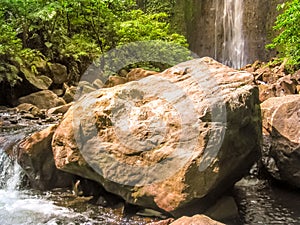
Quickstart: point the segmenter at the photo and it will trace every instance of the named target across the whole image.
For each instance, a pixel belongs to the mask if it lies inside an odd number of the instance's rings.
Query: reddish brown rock
[[[134,81],[139,80],[146,77],[157,74],[159,72],[145,70],[141,68],[134,68],[136,69],[132,69],[126,76],[127,80],[130,81]]]
[[[20,142],[18,146],[18,154],[17,158],[18,162],[24,170],[30,181],[32,187],[37,188],[43,190],[48,190],[53,188],[64,187],[71,187],[73,178],[73,176],[59,170],[55,167],[51,145],[52,138],[55,130],[57,126],[53,125],[42,131],[33,134],[29,137]]]
[[[291,95],[282,97],[272,98],[267,100],[261,105],[263,121],[264,144],[263,153],[263,163],[274,178],[284,181],[296,187],[300,187],[300,144],[300,95]]]
[[[155,222],[148,223],[147,225],[168,225],[175,221],[175,219],[171,218],[168,219]]]
[[[170,225],[225,225],[225,224],[218,222],[204,215],[196,215],[192,217],[185,217],[187,216],[182,217],[179,219],[171,223]]]
[[[74,104],[65,116],[55,133],[52,144],[56,166],[60,169],[101,183],[106,190],[120,196],[129,203],[170,213],[175,216],[190,215],[203,212],[211,206],[216,199],[220,196],[246,173],[259,156],[261,137],[261,126],[258,90],[253,83],[253,76],[249,73],[237,71],[221,64],[209,58],[202,58],[180,64],[161,73],[111,88],[98,90],[86,95]]]
[[[262,102],[272,97],[278,97],[295,94],[298,92],[297,89],[298,82],[295,76],[289,75],[287,75],[277,80],[275,83],[271,84],[263,84],[263,83],[259,85],[260,93],[260,101]]]
[[[117,76],[110,76],[107,81],[104,87],[113,87],[118,85],[125,84],[127,81],[127,79],[123,77]]]
[[[204,215],[194,215],[193,217],[189,217],[185,216],[175,220],[171,218],[164,220],[162,220],[157,222],[153,222],[146,225],[223,225],[225,224],[216,221]]]

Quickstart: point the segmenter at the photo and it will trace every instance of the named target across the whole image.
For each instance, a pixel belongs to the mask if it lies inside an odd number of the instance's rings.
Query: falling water
[[[215,56],[217,59],[218,45],[219,26],[222,26],[222,38],[223,36],[222,45],[222,53],[221,62],[225,64],[234,68],[240,68],[246,65],[245,46],[245,41],[243,33],[243,0],[225,0],[223,1],[215,0],[215,9],[216,14],[215,23]],[[223,2],[223,6],[219,4]]]

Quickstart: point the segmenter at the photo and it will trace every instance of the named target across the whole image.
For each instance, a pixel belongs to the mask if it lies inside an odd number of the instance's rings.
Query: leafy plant
[[[280,33],[273,40],[271,44],[267,45],[268,48],[276,49],[279,53],[279,57],[282,62],[286,58],[287,65],[290,70],[296,70],[300,68],[300,0],[290,0],[285,3],[278,5],[277,9],[283,11],[277,18],[274,29]]]
[[[187,46],[186,40],[182,35],[172,32],[169,25],[170,9],[170,4],[174,4],[174,1],[145,1],[146,11],[139,10],[135,0],[124,0],[120,1],[110,0],[79,0],[75,1],[67,0],[55,0],[51,1],[45,0],[0,0],[0,63],[10,65],[19,64],[23,64],[30,68],[32,63],[39,57],[46,61],[63,63],[68,67],[68,71],[77,71],[81,74],[88,64],[110,50],[122,45],[137,41],[159,40],[176,43],[182,46]],[[18,76],[10,76],[6,73],[1,73],[0,81],[6,81],[13,85],[18,81]],[[103,67],[105,63],[104,57],[101,62]],[[160,3],[155,8],[154,2]],[[147,62],[151,68],[151,62]],[[76,79],[80,76],[75,75]]]

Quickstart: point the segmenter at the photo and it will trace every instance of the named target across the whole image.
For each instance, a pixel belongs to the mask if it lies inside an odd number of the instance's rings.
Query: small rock
[[[63,83],[68,81],[69,79],[67,72],[67,70],[66,66],[56,63],[52,63],[54,64],[48,64],[51,75],[51,79],[52,78],[54,84],[63,84]]]
[[[53,122],[57,120],[55,118],[50,116],[51,117],[47,117],[45,120],[45,122]]]
[[[121,69],[118,74],[120,75],[118,76],[125,77],[126,77],[128,73],[128,71],[124,69]]]
[[[158,74],[158,72],[145,70],[140,68],[137,68],[133,69],[128,73],[126,77],[128,81],[134,81],[139,80],[143,78],[148,77],[148,76]]]
[[[56,94],[58,97],[62,97],[64,95],[64,91],[61,89],[55,89],[51,91]]]
[[[44,90],[42,91],[33,93],[29,95],[20,98],[17,100],[21,103],[27,103],[32,104],[36,106],[40,109],[49,109],[58,106],[66,104],[66,102],[61,98],[60,98],[50,90]]]
[[[9,122],[12,124],[18,124],[18,118],[14,117],[10,119],[9,118]]]
[[[63,99],[67,102],[65,103],[69,103],[73,101],[74,101],[74,97],[76,93],[77,89],[78,88],[74,86],[70,86],[72,87],[67,88],[63,97]]]
[[[166,216],[160,212],[159,212],[155,210],[144,208],[146,209],[142,209],[142,210],[137,212],[136,214],[141,216],[150,217],[156,217],[164,219],[166,218]]]
[[[37,119],[33,114],[29,113],[25,113],[22,117],[26,119],[29,119],[34,120],[32,119]]]
[[[57,114],[62,113],[60,114],[65,114],[73,104],[73,102],[72,102],[70,103],[69,103],[65,105],[60,106],[52,108],[47,111],[47,114]]]
[[[38,117],[42,118],[44,117],[44,113],[36,106],[32,104],[27,103],[23,103],[19,105],[16,107],[19,111],[20,109],[20,113],[28,113],[28,112],[34,116],[34,117]]]
[[[108,79],[108,80],[105,85],[105,87],[113,87],[118,85],[125,84],[127,81],[127,79],[123,77],[117,76],[110,76]]]
[[[97,79],[92,83],[94,84],[92,84],[94,88],[99,89],[103,88],[104,87],[104,83],[99,79]]]

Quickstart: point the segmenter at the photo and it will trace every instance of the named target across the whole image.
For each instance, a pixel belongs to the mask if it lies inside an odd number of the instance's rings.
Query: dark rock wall
[[[190,45],[190,49],[201,57],[204,56],[210,56],[222,62],[223,28],[221,22],[221,18],[223,10],[222,7],[224,0],[178,0],[175,15],[174,24],[178,26],[187,37]],[[244,22],[243,26],[245,41],[245,50],[247,62],[251,63],[258,59],[259,60],[268,60],[275,55],[274,51],[265,50],[265,45],[271,41],[275,34],[272,28],[278,14],[276,7],[279,4],[285,2],[284,0],[240,0],[244,2],[244,11],[243,18]]]

